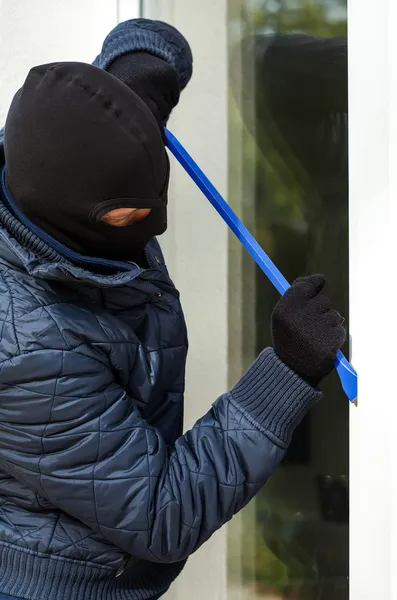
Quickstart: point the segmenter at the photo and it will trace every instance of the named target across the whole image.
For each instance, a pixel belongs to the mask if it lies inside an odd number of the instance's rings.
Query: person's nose
[[[152,209],[125,208],[113,209],[115,210],[110,211],[101,217],[101,220],[108,224],[113,226],[120,227],[127,226],[141,221],[145,219],[150,213]]]

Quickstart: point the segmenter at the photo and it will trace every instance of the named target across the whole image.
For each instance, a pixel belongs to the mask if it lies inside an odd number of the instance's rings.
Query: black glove
[[[326,281],[322,275],[314,275],[298,279],[279,301],[276,306],[272,317],[272,330],[274,350],[280,359],[291,369],[312,385],[316,386],[332,371],[337,352],[343,344],[346,338],[346,331],[343,325],[344,320],[338,312],[332,309],[330,301],[322,292]]]
[[[133,52],[117,58],[109,67],[107,71],[122,81],[143,100],[154,115],[160,126],[165,126],[172,110],[177,104],[179,100],[180,91],[177,72],[172,66],[163,60],[155,56],[145,52]]]
[[[193,65],[193,59],[190,47],[186,39],[179,31],[169,24],[153,20],[140,18],[126,21],[117,25],[109,34],[104,41],[101,53],[95,62],[97,66],[108,71],[122,81],[140,96],[154,114],[161,127],[165,125],[173,108],[177,105],[180,93],[187,85],[192,75]]]

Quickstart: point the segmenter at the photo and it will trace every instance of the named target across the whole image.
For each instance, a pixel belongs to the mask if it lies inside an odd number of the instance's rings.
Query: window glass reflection
[[[327,280],[327,293],[344,314],[348,315],[348,155],[347,132],[347,11],[345,0],[229,0],[230,166],[229,186],[231,203],[289,281],[306,273],[325,273]],[[324,384],[325,399],[302,423],[283,464],[257,499],[229,528],[229,597],[233,600],[257,599],[278,600],[348,600],[348,405],[335,375]],[[230,351],[231,371],[242,369],[266,345],[271,343],[269,328],[271,312],[278,294],[236,243],[230,239],[230,325],[233,342]]]

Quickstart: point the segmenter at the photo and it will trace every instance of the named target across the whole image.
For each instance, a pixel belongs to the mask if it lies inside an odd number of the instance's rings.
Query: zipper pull
[[[126,570],[128,567],[139,562],[138,559],[135,558],[131,556],[130,556],[125,559],[123,563],[116,573],[116,578],[120,577]]]
[[[118,578],[123,574],[126,569],[127,566],[129,561],[129,558],[125,558],[122,564],[117,571],[115,577]]]

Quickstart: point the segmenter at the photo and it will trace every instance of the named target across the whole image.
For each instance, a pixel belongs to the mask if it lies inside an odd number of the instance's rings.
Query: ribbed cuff
[[[144,19],[133,19],[119,24],[109,34],[104,41],[100,57],[99,66],[106,70],[114,60],[123,55],[132,52],[145,51],[166,61],[176,70],[181,91],[191,79],[193,60],[191,50],[187,41],[175,28],[163,22]]]
[[[14,597],[32,600],[58,600],[62,598],[69,600],[154,600],[163,596],[172,583],[182,570],[186,561],[174,563],[152,563],[140,560],[136,567],[131,567],[116,578],[116,570],[80,560],[69,559],[55,554],[44,555],[25,548],[20,548],[4,542],[0,542],[0,598],[5,594]]]
[[[245,374],[231,391],[232,397],[242,410],[250,415],[258,424],[285,444],[289,444],[293,432],[306,413],[322,396],[321,392],[313,388],[292,371],[278,358],[273,349],[269,348],[261,353]]]

